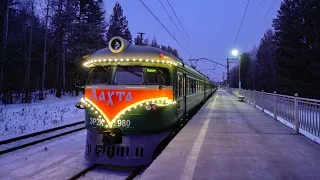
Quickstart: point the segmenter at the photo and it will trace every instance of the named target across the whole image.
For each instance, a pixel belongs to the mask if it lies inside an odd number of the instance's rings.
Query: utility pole
[[[227,86],[229,89],[229,58],[227,58]]]
[[[137,33],[140,35],[140,45],[144,44],[143,43],[143,35],[146,33],[140,32]]]
[[[241,71],[241,70],[240,57],[238,61],[239,65],[239,91],[241,88],[241,77],[240,79]]]

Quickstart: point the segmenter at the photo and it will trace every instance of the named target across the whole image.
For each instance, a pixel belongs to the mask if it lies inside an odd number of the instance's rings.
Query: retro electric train
[[[185,64],[182,61],[171,54],[161,49],[147,46],[139,46],[130,44],[124,39],[120,37],[113,37],[109,42],[109,48],[105,48],[100,50],[91,55],[90,59],[83,65],[91,69],[85,87],[85,97],[76,106],[85,110],[85,125],[87,132],[85,157],[88,161],[99,164],[105,164],[121,166],[134,166],[143,165],[151,163],[156,153],[158,145],[169,136],[171,132],[185,122],[188,114],[207,99],[217,88],[207,77]]]

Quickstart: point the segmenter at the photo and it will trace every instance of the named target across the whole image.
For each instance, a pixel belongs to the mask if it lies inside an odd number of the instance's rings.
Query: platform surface
[[[274,180],[293,179],[310,180],[308,179],[320,180],[320,146],[302,135],[295,135],[294,131],[259,110],[254,108],[243,102],[238,102],[238,97],[230,94],[223,90],[218,90],[169,144],[159,157],[143,172],[139,179],[144,180],[166,180],[193,179],[197,180],[218,179],[236,180],[240,179],[249,180],[249,179],[256,180],[270,179]]]

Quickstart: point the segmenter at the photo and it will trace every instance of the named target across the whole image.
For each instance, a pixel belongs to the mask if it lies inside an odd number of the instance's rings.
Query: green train
[[[85,87],[85,96],[75,106],[85,110],[85,126],[87,131],[85,157],[89,161],[98,164],[106,164],[120,166],[136,166],[148,164],[152,162],[156,154],[159,144],[169,137],[173,130],[176,129],[186,122],[186,117],[201,104],[205,102],[208,98],[218,87],[204,75],[187,65],[182,61],[171,54],[161,49],[147,46],[141,46],[133,45],[121,37],[113,37],[109,42],[109,48],[102,49],[92,54],[84,66],[90,69],[89,75]]]

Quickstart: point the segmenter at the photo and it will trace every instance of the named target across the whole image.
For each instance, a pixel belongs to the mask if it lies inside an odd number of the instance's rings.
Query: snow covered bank
[[[65,96],[61,98],[56,98],[52,95],[49,95],[46,100],[38,102],[27,104],[0,105],[0,140],[31,133],[67,124],[79,121],[84,120],[84,111],[76,108],[75,104],[81,100],[82,95],[75,97]]]

